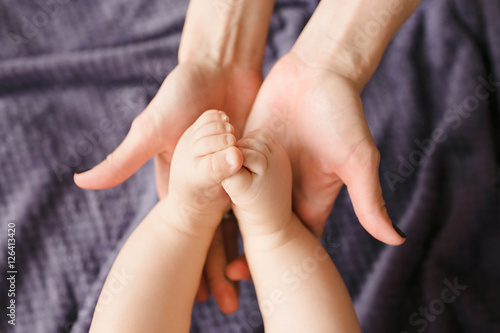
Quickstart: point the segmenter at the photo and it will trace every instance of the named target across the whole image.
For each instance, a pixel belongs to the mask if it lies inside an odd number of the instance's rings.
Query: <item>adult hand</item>
[[[327,218],[342,186],[346,184],[358,219],[366,230],[377,239],[388,244],[400,245],[404,240],[393,227],[385,207],[378,175],[379,155],[366,122],[360,97],[360,90],[353,81],[329,69],[310,64],[292,51],[279,60],[263,83],[252,109],[245,128],[245,132],[264,127],[271,129],[289,154],[293,170],[293,208],[303,221],[317,236],[321,236]]]
[[[293,206],[296,213],[318,238],[322,235],[326,221],[341,187],[346,184],[357,216],[365,229],[378,240],[393,245],[402,244],[405,240],[401,231],[394,229],[386,210],[379,179],[378,170],[380,157],[366,122],[360,97],[361,89],[358,83],[331,69],[309,63],[292,51],[276,62],[260,89],[245,127],[245,133],[265,126],[275,132],[275,136],[287,150],[293,168]],[[244,256],[240,256],[226,267],[226,275],[234,280],[249,279],[249,272],[244,269],[246,261]]]
[[[385,207],[378,175],[379,155],[366,122],[360,97],[361,91],[375,71],[392,36],[414,11],[418,4],[419,0],[406,3],[375,0],[368,2],[360,1],[322,0],[290,52],[273,67],[260,90],[246,125],[246,132],[262,127],[267,127],[274,131],[288,153],[293,167],[293,203],[295,211],[318,237],[322,234],[327,217],[343,184],[347,186],[356,215],[365,229],[376,238],[388,244],[398,245],[404,242],[403,234],[393,228]]]

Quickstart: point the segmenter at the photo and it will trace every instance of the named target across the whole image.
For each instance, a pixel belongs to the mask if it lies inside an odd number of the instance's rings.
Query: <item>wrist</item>
[[[321,67],[337,73],[352,81],[355,85],[362,89],[374,73],[388,44],[398,29],[414,11],[418,4],[419,0],[375,0],[371,1],[359,0],[346,1],[334,0],[325,0],[321,2],[295,44],[291,52],[299,57],[310,66]]]
[[[188,62],[211,62],[223,67],[236,66],[261,70],[271,15],[274,1],[268,0],[241,1],[235,0],[215,1],[191,0],[188,10],[179,49],[179,63]]]

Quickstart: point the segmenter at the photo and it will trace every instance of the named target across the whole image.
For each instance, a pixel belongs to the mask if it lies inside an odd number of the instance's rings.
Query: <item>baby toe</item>
[[[237,148],[232,146],[223,150],[204,156],[199,165],[199,174],[204,180],[205,185],[209,185],[220,184],[225,179],[235,174],[241,168],[243,161],[242,152]]]
[[[225,112],[217,110],[208,110],[203,113],[194,123],[192,127],[195,132],[207,124],[214,122],[228,122],[229,118]]]
[[[209,136],[203,138],[197,141],[194,146],[194,152],[195,156],[200,157],[206,156],[236,145],[236,140],[235,136],[231,133],[224,133],[226,134],[221,134]]]
[[[272,153],[273,147],[278,143],[276,143],[274,135],[272,131],[267,128],[262,128],[248,133],[247,137],[252,138],[258,141],[262,144],[267,146],[267,147]]]
[[[264,154],[257,150],[245,148],[240,148],[242,153],[243,159],[243,166],[253,173],[258,175],[262,175],[267,170],[268,164],[268,160]]]
[[[234,127],[230,123],[220,120],[207,123],[202,126],[194,133],[194,137],[196,142],[210,136],[217,135],[217,134],[234,133]]]
[[[244,148],[257,151],[263,154],[267,155],[271,153],[271,151],[267,145],[261,140],[249,134],[244,138],[239,140],[237,144],[238,148]]]

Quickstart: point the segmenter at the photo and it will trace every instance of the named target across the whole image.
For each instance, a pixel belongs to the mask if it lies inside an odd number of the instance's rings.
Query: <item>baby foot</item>
[[[221,184],[224,179],[235,174],[242,167],[242,153],[236,146],[236,140],[233,127],[229,122],[229,118],[223,111],[210,110],[203,113],[192,126],[187,129],[180,139],[173,154],[170,172],[169,189],[167,199],[188,216],[211,217],[205,220],[219,222],[225,209],[229,206],[230,201]],[[216,219],[211,218],[216,215]]]
[[[286,151],[274,138],[272,132],[266,129],[260,129],[250,133],[244,138],[238,141],[237,146],[241,151],[243,156],[243,166],[238,173],[222,181],[222,185],[230,197],[233,203],[233,210],[238,219],[242,233],[260,235],[271,234],[280,230],[288,224],[292,216],[291,204],[292,200],[292,175],[291,166]]]

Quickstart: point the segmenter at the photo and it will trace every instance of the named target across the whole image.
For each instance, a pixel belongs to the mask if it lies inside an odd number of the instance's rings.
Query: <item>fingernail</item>
[[[406,236],[404,232],[398,227],[393,223],[392,224],[392,225],[395,230],[402,238],[406,238]]]
[[[230,168],[234,168],[236,164],[236,163],[232,154],[228,153],[225,155],[225,159],[227,163],[230,167]]]

